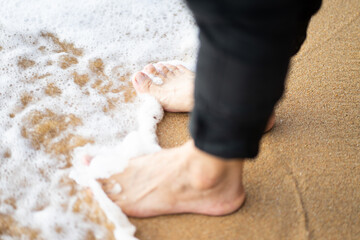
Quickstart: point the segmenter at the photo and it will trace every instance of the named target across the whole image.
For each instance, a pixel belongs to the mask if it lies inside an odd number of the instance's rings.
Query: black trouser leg
[[[224,0],[220,1],[188,0],[189,5],[193,12],[200,29],[200,46],[195,84],[195,104],[191,119],[191,133],[197,147],[206,152],[224,158],[251,158],[257,155],[260,141],[266,125],[275,105],[282,95],[284,90],[284,83],[290,58],[299,48],[305,38],[307,25],[310,18],[319,8],[321,1],[305,1],[277,0],[273,1],[261,0]]]

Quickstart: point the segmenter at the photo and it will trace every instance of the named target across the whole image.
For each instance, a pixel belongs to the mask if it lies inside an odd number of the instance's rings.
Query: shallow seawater
[[[159,150],[155,132],[157,122],[161,119],[162,109],[154,99],[148,96],[137,96],[131,84],[131,76],[148,63],[177,59],[191,66],[195,65],[197,46],[197,31],[194,21],[185,4],[179,0],[141,1],[126,0],[92,1],[48,0],[3,1],[0,10],[0,239],[134,239],[134,228],[120,210],[107,201],[96,184],[95,177],[106,176],[113,171],[122,171],[131,157]],[[84,152],[95,155],[95,167],[82,167],[79,159]],[[92,197],[83,190],[85,185],[97,193]],[[114,168],[111,154],[118,154],[118,164]]]

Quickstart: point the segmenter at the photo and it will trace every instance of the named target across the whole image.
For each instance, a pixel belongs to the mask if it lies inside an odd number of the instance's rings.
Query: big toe
[[[149,76],[142,72],[137,72],[139,73],[136,73],[132,80],[133,85],[135,89],[138,93],[145,93],[149,92],[150,85],[152,84],[152,81]]]
[[[93,156],[88,155],[84,155],[82,159],[82,163],[87,166],[89,166],[93,158]]]

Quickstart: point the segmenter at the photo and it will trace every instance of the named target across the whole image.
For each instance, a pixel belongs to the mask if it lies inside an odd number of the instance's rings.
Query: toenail
[[[137,83],[141,84],[141,83],[145,81],[145,79],[144,72],[143,74],[142,72],[138,74],[135,79]]]
[[[147,71],[149,71],[149,73],[156,72],[156,69],[153,64],[149,64],[146,68]]]
[[[87,166],[89,166],[93,158],[92,156],[86,155],[83,157],[82,163]]]

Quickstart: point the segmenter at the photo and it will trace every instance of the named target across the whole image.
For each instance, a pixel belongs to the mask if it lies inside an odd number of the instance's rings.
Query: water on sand
[[[184,3],[178,0],[169,1],[163,0],[154,2],[125,0],[103,1],[38,0],[3,2],[0,11],[0,199],[0,239],[121,239],[133,239],[134,228],[118,209],[118,215],[108,215],[113,206],[99,192],[94,199],[83,191],[81,186],[69,177],[70,171],[78,183],[88,186],[96,184],[90,180],[97,174],[109,174],[106,168],[112,161],[105,163],[108,150],[126,149],[116,170],[124,168],[129,157],[158,150],[155,135],[156,122],[161,119],[161,110],[154,99],[137,97],[131,85],[130,76],[150,62],[178,59],[190,64],[194,64],[197,46],[194,22]],[[96,172],[78,167],[74,157],[74,152],[78,154],[86,150],[99,155],[97,164],[104,167],[103,172]],[[147,147],[139,149],[136,139],[141,139]],[[77,173],[83,177],[76,179]]]

